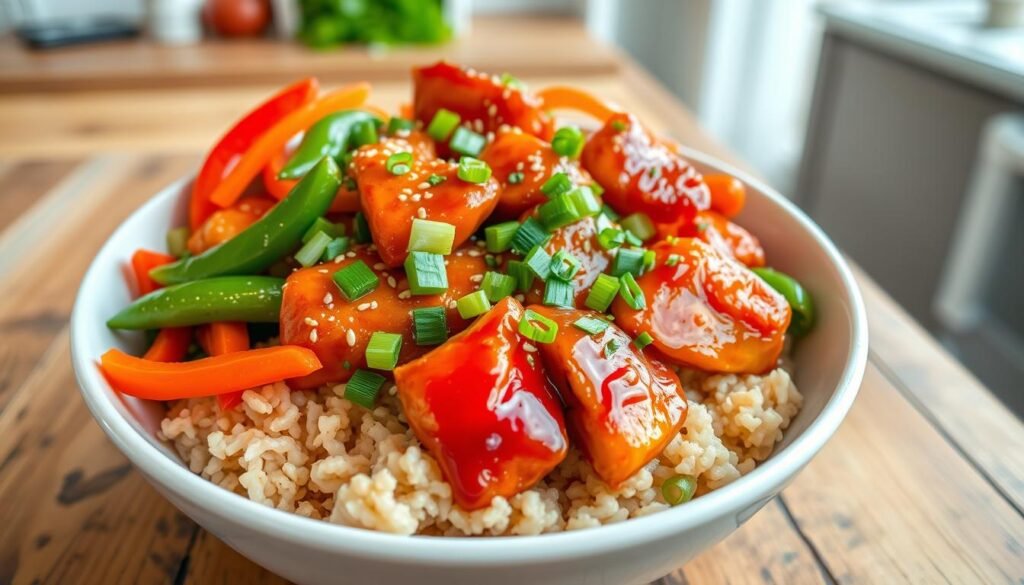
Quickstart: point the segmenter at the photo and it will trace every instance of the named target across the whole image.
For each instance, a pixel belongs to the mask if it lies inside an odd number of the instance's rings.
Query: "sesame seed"
[[[356,340],[356,336],[354,330],[349,329],[346,334],[346,341],[350,347],[354,347]]]
[[[371,301],[370,305],[370,309],[373,310],[378,308],[378,306],[379,306],[377,301]]]
[[[318,339],[318,333],[317,329],[313,328],[315,329],[311,329],[309,335],[309,339],[311,343],[317,343]]]
[[[388,276],[387,281],[388,285],[392,288],[396,288],[397,287],[397,283],[396,279],[392,276]]]
[[[478,274],[470,277],[469,281],[476,283],[480,282],[484,279],[483,275]]]
[[[367,302],[366,303],[362,303],[357,306],[357,310],[360,311],[364,311],[370,308],[371,304]]]
[[[425,190],[429,189],[432,185],[428,182],[421,182],[417,187],[418,189]]]
[[[374,270],[383,270],[387,268],[385,264],[381,262],[378,262],[373,265]]]
[[[399,299],[407,299],[411,297],[411,291],[409,290],[404,290],[399,293],[398,296]]]
[[[326,293],[323,299],[323,303],[326,305],[329,305],[333,303],[333,297],[332,293],[328,292],[329,293]]]
[[[455,309],[457,306],[457,301],[453,299],[448,301],[447,306],[449,309]]]
[[[417,209],[417,215],[420,219],[424,219],[427,217],[427,213],[425,209],[426,208],[421,207]]]
[[[303,320],[305,324],[311,327],[316,327],[320,324],[316,320],[309,317],[307,317]]]
[[[528,352],[536,352],[537,350],[536,346],[533,345],[527,342],[523,342],[523,349]]]

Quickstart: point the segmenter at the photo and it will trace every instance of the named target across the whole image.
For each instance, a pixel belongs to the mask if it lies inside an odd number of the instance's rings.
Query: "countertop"
[[[279,82],[260,76],[227,84],[203,73],[180,85],[120,78],[114,69],[98,73],[90,89],[69,72],[75,91],[59,91],[62,65],[52,62],[44,84],[5,87],[0,103],[0,385],[0,583],[281,583],[281,579],[243,558],[175,509],[144,481],[94,423],[81,400],[70,364],[67,323],[76,289],[90,259],[115,226],[152,193],[196,167],[204,150],[233,119]],[[871,355],[859,397],[838,433],[790,486],[732,535],[659,583],[1016,583],[1024,580],[1024,426],[863,273],[855,269],[868,309]],[[673,97],[625,57],[579,36],[591,65],[561,68],[551,55],[532,50],[520,27],[488,28],[509,51],[507,65],[495,54],[491,69],[510,70],[534,86],[567,82],[609,97],[684,143],[743,165],[708,137]],[[374,102],[390,109],[408,98],[407,65],[412,57],[403,53],[383,66],[374,81]],[[293,61],[274,74],[288,78],[303,76],[301,48],[286,48]],[[223,46],[189,48],[190,60],[216,59]],[[341,61],[331,72],[332,82],[359,76],[366,68],[345,70]],[[549,26],[550,21],[521,21],[518,26]],[[0,79],[12,79],[12,73],[0,67]]]

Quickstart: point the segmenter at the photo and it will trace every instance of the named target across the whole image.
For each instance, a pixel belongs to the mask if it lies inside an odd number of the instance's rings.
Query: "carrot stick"
[[[249,350],[249,340],[248,329],[245,322],[215,322],[198,328],[198,336],[199,342],[209,356],[215,356]],[[217,395],[218,402],[222,410],[229,410],[241,402],[242,391]]]
[[[575,110],[588,114],[600,121],[604,122],[618,111],[608,106],[604,101],[581,89],[565,86],[552,86],[539,90],[536,94],[542,101],[546,110],[562,109]]]
[[[293,136],[306,129],[326,115],[343,109],[358,107],[364,102],[370,91],[369,84],[362,82],[332,92],[292,112],[258,138],[217,186],[210,196],[210,201],[221,207],[228,207],[241,196],[249,184],[284,147]]]
[[[712,209],[729,218],[735,217],[741,212],[745,204],[746,191],[743,182],[729,175],[723,174],[711,174],[703,176],[704,182],[708,187],[711,199],[710,204]]]
[[[122,393],[141,398],[161,401],[215,395],[238,391],[309,374],[319,369],[321,364],[314,353],[307,348],[286,345],[243,351],[186,362],[170,363],[151,361],[131,356],[117,349],[111,349],[101,357],[100,366],[111,385]]]
[[[160,330],[152,344],[144,355],[143,359],[160,362],[179,362],[185,359],[192,336],[192,327],[172,327]]]
[[[176,257],[170,255],[143,249],[139,249],[131,256],[131,264],[136,282],[138,297],[147,294],[161,287],[149,275],[150,270],[158,266],[170,263],[176,261]]]

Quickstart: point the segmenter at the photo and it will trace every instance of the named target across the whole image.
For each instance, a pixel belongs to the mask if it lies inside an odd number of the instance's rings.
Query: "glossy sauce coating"
[[[681,226],[678,232],[678,236],[698,238],[725,255],[732,257],[750,267],[759,267],[765,265],[765,253],[758,239],[748,231],[719,213],[709,210],[699,212],[693,223]]]
[[[341,262],[330,262],[296,271],[287,278],[283,293],[280,321],[281,344],[296,345],[310,348],[315,352],[323,365],[322,369],[301,379],[289,381],[294,388],[312,388],[322,384],[344,382],[357,369],[365,366],[365,350],[371,336],[376,331],[402,333],[403,340],[399,363],[403,363],[428,351],[432,348],[417,346],[413,338],[411,309],[444,305],[450,333],[454,334],[468,325],[455,308],[453,301],[477,288],[474,277],[487,271],[482,255],[476,246],[469,246],[446,257],[449,288],[445,295],[408,295],[408,282],[402,269],[388,269],[382,264],[378,255],[367,246],[362,246],[343,256]],[[332,279],[333,274],[356,260],[363,260],[382,280],[374,291],[352,302],[346,299]],[[393,279],[395,286],[391,287],[389,279]]]
[[[492,220],[503,220],[514,219],[529,209],[547,200],[547,196],[541,191],[541,187],[554,173],[565,172],[577,186],[593,183],[589,175],[574,162],[555,153],[548,142],[526,133],[514,129],[500,133],[482,152],[480,158],[489,164],[495,177],[501,185],[501,194],[493,215]],[[509,181],[514,172],[522,179],[518,182]]]
[[[406,259],[410,230],[415,217],[452,224],[456,229],[453,247],[457,247],[467,240],[490,214],[497,202],[499,191],[498,183],[493,177],[481,185],[460,180],[457,175],[458,165],[439,159],[427,160],[415,158],[409,164],[411,171],[397,176],[387,169],[387,159],[398,152],[410,152],[392,141],[384,144],[363,146],[356,151],[350,169],[359,187],[360,201],[381,259],[389,266],[400,266]],[[431,174],[443,177],[445,181],[435,186],[428,183]]]
[[[553,122],[550,116],[542,110],[542,103],[533,95],[513,85],[503,85],[499,77],[464,68],[442,61],[434,65],[413,69],[414,98],[413,107],[415,118],[426,126],[430,123],[438,109],[445,108],[460,115],[463,123],[480,134],[497,133],[503,125],[518,127],[523,131],[549,141],[553,131]]]
[[[686,419],[687,403],[677,375],[658,361],[649,359],[631,343],[631,339],[613,323],[603,333],[589,334],[572,324],[582,317],[598,317],[598,313],[533,305],[529,308],[556,322],[559,328],[555,342],[538,345],[548,375],[558,389],[567,406],[567,420],[571,436],[601,479],[614,488],[656,457],[681,428]]]
[[[580,268],[571,281],[574,289],[575,306],[582,307],[593,283],[601,273],[606,272],[612,261],[612,255],[599,244],[597,238],[597,224],[594,218],[588,217],[553,231],[545,249],[550,255],[554,255],[557,251],[563,249],[572,254],[580,263]],[[527,293],[526,297],[527,303],[539,303],[543,297],[544,283],[539,279],[535,279],[533,285]]]
[[[425,356],[395,369],[395,378],[404,412],[416,435],[435,457],[452,488],[455,501],[467,510],[487,506],[495,496],[510,497],[530,487],[560,463],[567,453],[568,441],[560,405],[541,368],[539,355],[526,349],[517,327],[525,309],[514,299],[506,298],[476,320],[471,327]]]
[[[601,128],[590,136],[581,155],[581,164],[605,190],[604,197],[607,203],[622,215],[638,212],[646,213],[655,224],[674,224],[692,220],[699,210],[707,209],[710,204],[709,192],[699,172],[671,149],[660,142],[631,114],[618,113],[609,118]]]
[[[252,196],[241,199],[228,208],[220,209],[214,212],[190,236],[187,244],[190,254],[197,255],[234,237],[261,217],[275,205],[277,201],[266,197]]]
[[[656,268],[636,279],[645,296],[646,308],[633,310],[620,297],[611,305],[617,324],[634,337],[646,330],[654,338],[653,346],[667,359],[678,364],[719,372],[761,373],[773,367],[783,347],[784,335],[791,317],[790,308],[783,297],[743,265],[694,238],[680,238],[674,245],[663,241],[652,248],[656,253]],[[664,264],[670,254],[678,254],[679,260],[675,267]]]

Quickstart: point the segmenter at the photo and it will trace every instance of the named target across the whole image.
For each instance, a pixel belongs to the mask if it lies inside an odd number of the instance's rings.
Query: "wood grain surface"
[[[143,480],[91,419],[80,398],[70,364],[67,323],[77,285],[96,250],[119,222],[158,189],[195,168],[203,151],[234,117],[273,88],[257,77],[250,85],[118,90],[114,88],[73,93],[27,92],[0,95],[0,353],[0,584],[61,583],[275,584],[285,582],[233,551],[176,510]],[[1023,583],[1024,573],[1024,426],[862,273],[857,274],[868,309],[872,351],[861,394],[841,430],[787,489],[727,539],[659,582],[663,585],[737,583]],[[701,132],[690,115],[644,73],[609,50],[605,64],[556,75],[539,67],[526,81],[539,86],[555,80],[581,85],[610,97],[687,144],[740,163]],[[395,66],[396,77],[375,82],[376,101],[389,108],[409,98],[404,69]],[[515,71],[522,58],[498,69]]]

